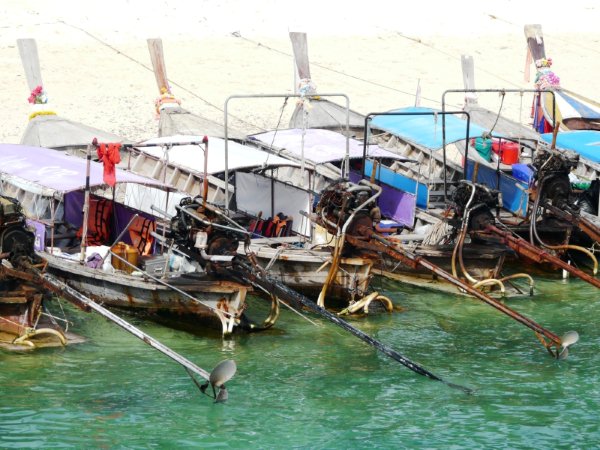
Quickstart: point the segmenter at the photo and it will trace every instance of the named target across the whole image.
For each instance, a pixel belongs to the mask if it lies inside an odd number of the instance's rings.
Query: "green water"
[[[600,368],[600,327],[596,325],[600,312],[600,299],[597,289],[578,281],[546,280],[538,283],[537,297],[509,300],[509,305],[559,334],[575,328],[582,338],[566,361],[554,361],[538,343],[533,332],[474,299],[443,295],[379,280],[374,284],[406,311],[351,321],[353,324],[445,379],[474,388],[475,394],[469,395],[411,372],[334,325],[313,317],[318,327],[284,308],[275,329],[260,334],[238,335],[226,342],[215,336],[198,336],[129,317],[135,324],[207,370],[226,358],[236,359],[238,372],[229,385],[229,402],[217,405],[200,393],[180,366],[98,316],[69,309],[73,330],[86,337],[88,342],[63,349],[48,349],[25,354],[0,353],[0,448],[233,448],[590,448],[599,446]],[[256,307],[267,312],[258,299]]]

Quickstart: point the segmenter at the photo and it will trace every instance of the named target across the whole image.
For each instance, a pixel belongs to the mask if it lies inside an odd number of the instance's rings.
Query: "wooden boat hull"
[[[223,335],[229,335],[238,323],[245,306],[245,298],[249,288],[238,283],[214,279],[194,277],[176,277],[165,280],[171,285],[176,286],[176,290],[141,276],[130,275],[123,272],[109,273],[82,265],[75,261],[44,254],[44,258],[48,260],[48,271],[67,284],[97,302],[108,306],[138,311],[150,314],[162,314],[180,317],[182,319],[193,319],[195,323],[221,328]]]
[[[258,239],[250,245],[250,252],[254,253],[260,265],[268,270],[269,274],[274,278],[295,290],[315,299],[318,297],[328,276],[331,259],[331,252],[327,250],[312,250],[290,247],[286,248],[271,244],[278,241],[275,239]],[[371,277],[372,260],[363,258],[346,258],[342,257],[340,263],[339,268],[327,292],[326,303],[329,302],[346,306],[349,302],[362,298],[368,289]],[[239,251],[243,253],[243,245]]]
[[[65,333],[59,326],[41,315],[44,297],[35,287],[19,283],[13,280],[3,280],[0,284],[0,348],[12,351],[18,351],[31,350],[42,347],[52,347],[63,346],[69,343],[79,342],[80,338],[74,335]]]
[[[448,293],[466,295],[461,289],[428,270],[424,268],[414,269],[398,262],[390,257],[384,255],[374,268],[373,273],[397,281],[418,287],[422,287]],[[506,260],[507,251],[488,246],[471,244],[464,247],[463,252],[464,265],[470,276],[478,280],[500,278],[502,269]],[[452,274],[452,246],[442,246],[430,247],[424,246],[415,250],[416,255],[425,259],[431,263]],[[512,296],[523,295],[524,291],[512,284],[505,284],[506,291],[504,296]],[[461,271],[458,261],[456,261],[456,273],[463,282],[470,284]],[[498,293],[498,285],[491,285],[485,288],[487,292]]]

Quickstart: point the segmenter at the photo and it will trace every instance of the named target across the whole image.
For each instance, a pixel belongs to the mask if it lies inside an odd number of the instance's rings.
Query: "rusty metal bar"
[[[562,269],[600,289],[600,280],[584,272],[577,268],[570,265],[559,258],[533,245],[524,239],[517,237],[506,231],[502,230],[491,224],[487,224],[486,230],[504,239],[504,243],[520,255],[530,259],[538,263],[547,262],[557,266]]]
[[[436,375],[419,365],[415,363],[392,348],[386,345],[348,323],[337,315],[330,312],[305,296],[291,289],[286,285],[270,277],[267,272],[255,268],[241,259],[236,259],[234,269],[227,269],[228,273],[239,279],[252,284],[270,292],[281,299],[291,302],[296,305],[305,307],[324,318],[352,334],[373,347],[380,352],[400,363],[412,371],[433,380],[439,381],[451,387],[459,389],[467,393],[473,392],[469,388],[449,382]]]
[[[497,309],[515,320],[531,329],[538,334],[548,338],[559,349],[562,345],[562,341],[559,336],[496,300],[459,279],[423,258],[396,246],[392,243],[371,231],[371,238],[376,240],[379,243],[368,242],[351,236],[347,236],[348,242],[354,246],[376,251],[383,252],[394,258],[402,261],[409,260],[412,267],[421,266],[433,272],[442,278],[460,288],[491,306]],[[541,341],[550,352],[549,346],[552,345]],[[558,353],[551,353],[557,357]]]
[[[167,356],[177,362],[185,368],[208,380],[210,373],[178,354],[147,334],[137,328],[118,316],[114,314],[87,297],[47,273],[43,273],[36,268],[29,264],[24,264],[26,270],[19,270],[13,269],[0,265],[0,273],[11,277],[39,283],[44,288],[61,296],[80,307],[93,310],[118,325],[144,342]]]

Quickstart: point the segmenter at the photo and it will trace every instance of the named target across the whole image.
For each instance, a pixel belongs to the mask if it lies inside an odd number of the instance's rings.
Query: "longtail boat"
[[[158,316],[174,316],[217,327],[225,335],[232,333],[242,321],[246,294],[250,288],[246,285],[212,277],[199,266],[190,267],[183,258],[170,250],[157,245],[155,237],[162,227],[160,218],[152,214],[151,208],[154,203],[162,206],[165,198],[174,188],[157,181],[114,168],[113,186],[106,184],[103,165],[55,150],[19,145],[2,144],[0,148],[0,182],[3,193],[20,199],[28,222],[36,230],[36,249],[48,263],[48,270],[72,287],[98,301],[114,307],[132,309]]]
[[[559,78],[552,70],[552,58],[547,57],[541,24],[528,24],[523,27],[527,43],[526,76],[526,81],[529,81],[529,67],[533,62],[536,71],[534,85],[543,92],[536,93],[533,103],[533,126],[540,133],[552,132],[557,126],[564,130],[595,130],[600,131],[600,103],[562,87]]]
[[[84,156],[88,145],[95,138],[102,142],[114,142],[123,143],[130,142],[127,138],[69,119],[57,113],[49,100],[48,92],[42,78],[37,45],[35,39],[18,39],[17,44],[30,93],[28,100],[31,105],[31,112],[28,123],[20,142],[24,145],[56,149]]]
[[[442,219],[416,207],[424,191],[420,193],[418,185],[397,182],[386,167],[408,160],[373,144],[365,144],[331,130],[319,129],[288,129],[265,132],[250,136],[249,140],[260,144],[265,150],[299,161],[303,159],[307,166],[326,168],[336,175],[327,177],[322,170],[323,179],[319,184],[320,191],[342,177],[341,165],[347,153],[350,160],[349,179],[357,183],[362,177],[369,178],[383,189],[377,201],[382,220],[381,226],[395,227],[389,238],[410,247],[418,254],[423,255],[450,271],[457,230],[443,229],[443,240],[433,237],[441,231],[438,225]],[[478,280],[502,278],[502,269],[506,257],[512,255],[511,251],[499,245],[478,246],[471,243],[462,244],[461,251],[464,271]],[[464,292],[427,271],[416,270],[389,260],[382,260],[375,263],[373,273],[414,285],[457,293]],[[263,251],[272,249],[262,256],[268,262],[278,247],[276,239],[264,239],[259,249]],[[323,231],[318,240],[305,238],[304,246],[311,248],[317,245],[334,242],[333,236],[323,237]],[[509,283],[504,295],[519,295],[531,289],[521,290]],[[365,156],[368,169],[361,170]],[[499,285],[488,284],[487,289],[496,289]],[[533,280],[528,280],[529,285],[533,284]],[[290,243],[283,241],[282,246]]]
[[[83,294],[47,272],[48,263],[34,250],[36,235],[26,220],[19,202],[15,198],[3,196],[0,199],[0,208],[2,215],[0,226],[1,247],[0,252],[0,348],[12,351],[32,350],[45,347],[63,346],[84,342],[83,338],[67,331],[65,327],[58,324],[56,320],[64,320],[68,325],[68,320],[53,315],[47,308],[53,297],[59,303],[58,296],[86,311],[94,311],[110,321],[183,366],[196,385],[207,395],[206,390],[211,385],[215,402],[223,402],[229,397],[225,385],[236,373],[236,363],[231,360],[222,361],[209,373],[184,357]],[[206,380],[206,384],[200,385],[194,376],[198,376]]]

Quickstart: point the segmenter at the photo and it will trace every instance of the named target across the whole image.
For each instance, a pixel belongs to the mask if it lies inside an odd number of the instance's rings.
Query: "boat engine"
[[[25,218],[20,204],[15,198],[4,196],[0,196],[0,253],[4,254],[9,253],[11,261],[23,256],[33,259],[37,259],[34,249],[35,235],[27,226]]]
[[[347,234],[368,239],[369,235],[365,230],[372,230],[376,221],[382,217],[380,211],[374,200],[368,201],[373,195],[373,189],[366,185],[343,181],[331,185],[322,191],[320,199],[315,209],[316,214],[315,221],[330,233],[335,235],[344,227]],[[346,225],[348,219],[352,219],[350,223]]]
[[[571,184],[569,178],[569,174],[573,168],[577,167],[579,160],[579,156],[575,154],[565,153],[559,152],[555,150],[542,150],[537,151],[532,165],[535,170],[535,179],[537,182],[538,190],[537,194],[541,200],[546,200],[558,207],[565,205],[572,205],[570,198],[572,194]]]
[[[243,240],[246,235],[240,229],[239,233],[225,218],[210,207],[203,207],[201,198],[194,198],[186,197],[180,201],[177,215],[171,219],[170,236],[182,251],[202,265],[207,271],[215,267],[211,264],[219,258],[210,257],[225,256],[232,257],[236,255],[240,240]],[[226,262],[227,258],[221,258],[219,262]]]
[[[13,267],[19,267],[21,263],[34,264],[39,264],[42,260],[35,252],[34,248],[35,242],[35,234],[28,227],[20,204],[15,198],[4,196],[0,196],[0,249],[1,259],[5,259],[9,261]],[[0,282],[0,291],[9,291],[16,288],[20,282],[11,278],[3,278]]]
[[[455,230],[459,228],[458,222],[463,220],[468,214],[468,229],[474,231],[483,230],[487,224],[494,222],[494,215],[491,211],[501,205],[501,195],[499,191],[491,189],[486,186],[479,184],[475,184],[463,180],[457,184],[451,195],[452,207],[456,213],[453,225]]]

